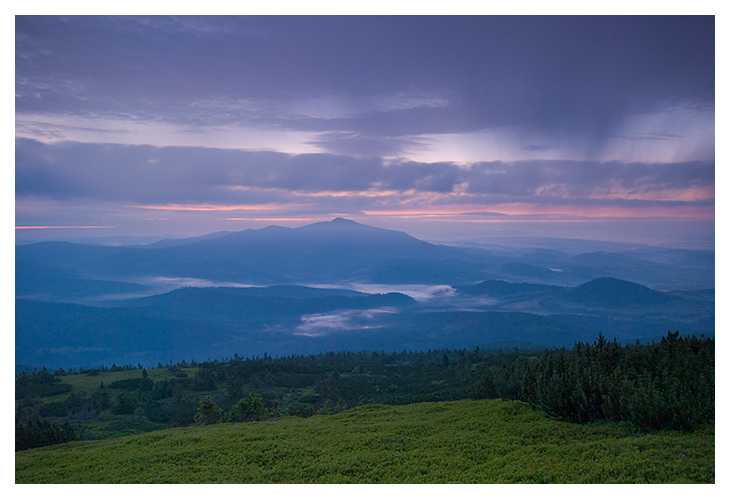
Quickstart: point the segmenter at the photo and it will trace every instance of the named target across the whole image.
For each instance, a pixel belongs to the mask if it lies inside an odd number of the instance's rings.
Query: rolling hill
[[[634,434],[628,427],[613,423],[587,426],[551,420],[525,403],[496,400],[425,403],[402,406],[364,405],[336,414],[306,418],[288,417],[264,422],[220,424],[171,429],[100,441],[75,442],[15,453],[15,483],[484,483],[714,483],[714,426],[690,434],[665,430],[657,434]]]
[[[671,299],[665,294],[631,282],[605,277],[592,280],[574,288],[566,293],[566,299],[572,301],[596,306],[611,307],[646,305],[657,305],[666,303]]]

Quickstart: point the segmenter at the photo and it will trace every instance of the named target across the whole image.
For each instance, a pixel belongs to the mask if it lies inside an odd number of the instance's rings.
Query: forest
[[[185,361],[149,369],[136,365],[49,371],[45,368],[16,375],[16,451],[68,441],[102,439],[175,427],[272,419],[286,416],[308,417],[317,414],[333,414],[364,404],[406,405],[411,403],[476,399],[520,400],[558,420],[580,423],[623,421],[644,432],[666,429],[691,431],[714,421],[714,338],[681,335],[676,331],[667,333],[658,343],[622,345],[601,335],[592,343],[576,343],[572,349],[516,350],[511,351],[470,349],[417,352],[334,352],[306,356],[234,358],[202,362]]]

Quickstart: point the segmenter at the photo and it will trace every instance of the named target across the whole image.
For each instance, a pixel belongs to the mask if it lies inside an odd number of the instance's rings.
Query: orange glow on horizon
[[[594,192],[589,199],[606,200],[631,200],[654,201],[672,201],[691,202],[712,200],[716,197],[714,188],[698,187],[689,187],[684,189],[665,189],[647,192],[623,190],[608,190],[604,192]]]
[[[114,228],[114,226],[15,226],[15,230],[24,229],[22,230],[29,229],[97,229]]]
[[[180,204],[160,205],[135,205],[129,207],[148,210],[179,211],[235,211],[239,210],[248,211],[258,211],[277,210],[281,209],[302,206],[298,204],[289,204],[267,203],[269,204],[251,205],[225,205],[203,204],[196,204],[184,205]]]
[[[523,217],[553,215],[558,216],[572,216],[586,218],[683,218],[709,220],[715,219],[714,206],[688,206],[666,207],[657,206],[635,207],[595,206],[548,206],[524,203],[508,203],[499,205],[483,206],[444,206],[439,208],[379,210],[363,210],[364,214],[374,216],[391,216],[407,218],[424,218],[464,216],[472,217],[482,211],[488,217],[490,213],[514,217]]]
[[[290,218],[272,217],[267,218],[225,218],[226,221],[315,221],[328,220],[331,218]]]

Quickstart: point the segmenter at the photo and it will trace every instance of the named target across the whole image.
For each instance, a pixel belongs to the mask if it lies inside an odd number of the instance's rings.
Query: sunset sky
[[[340,216],[370,225],[401,230],[430,241],[530,235],[636,242],[687,247],[714,248],[715,196],[715,21],[713,17],[412,17],[17,17],[15,21],[15,238],[25,240],[126,235],[193,235],[274,225],[295,227]]]

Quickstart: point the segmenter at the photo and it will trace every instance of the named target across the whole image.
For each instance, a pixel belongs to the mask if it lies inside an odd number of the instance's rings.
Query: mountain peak
[[[347,219],[340,217],[338,217],[334,219],[329,223],[338,224],[349,224],[362,225],[352,220]]]
[[[302,230],[306,231],[315,230],[324,230],[328,231],[337,229],[338,231],[345,230],[347,231],[352,230],[372,230],[385,231],[385,229],[381,229],[356,222],[352,220],[340,217],[338,217],[328,221],[317,222],[300,227],[296,230]],[[390,231],[394,233],[398,231]]]

